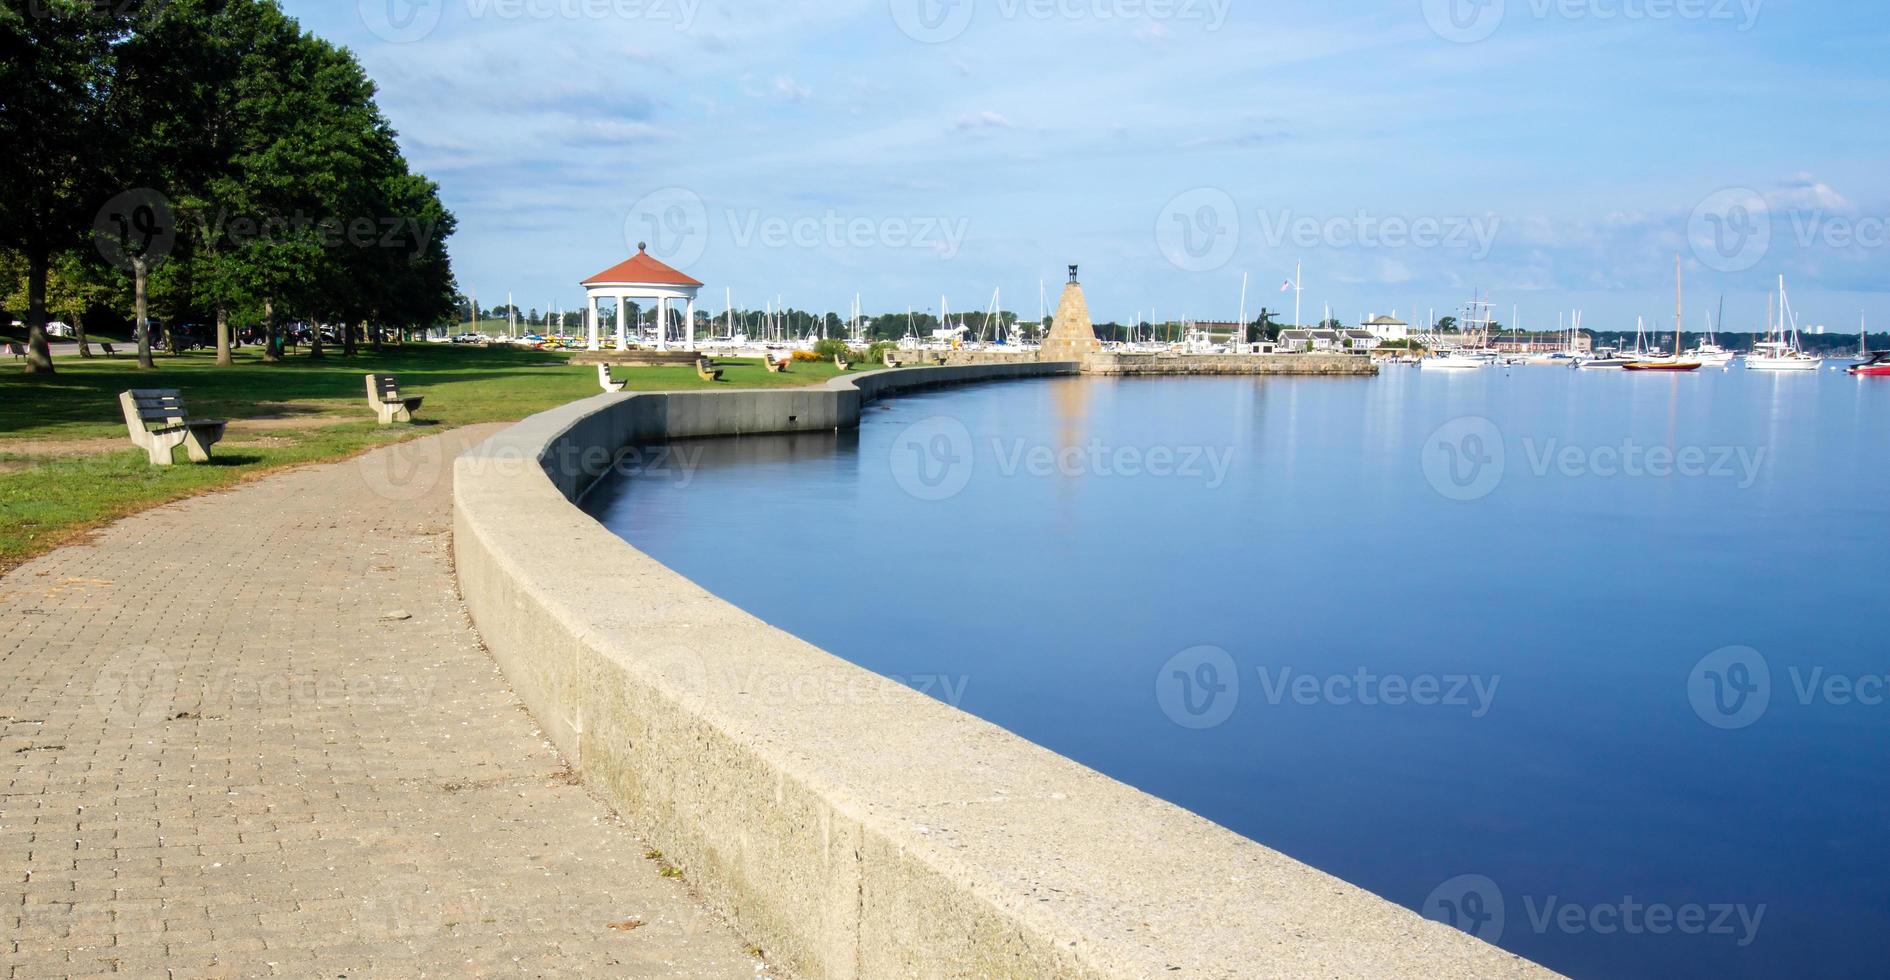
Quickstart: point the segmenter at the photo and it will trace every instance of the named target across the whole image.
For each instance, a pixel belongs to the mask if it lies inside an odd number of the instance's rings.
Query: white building
[[[1371,350],[1379,346],[1381,339],[1376,333],[1368,329],[1349,328],[1339,331],[1342,345],[1345,349],[1354,350]]]
[[[1369,331],[1379,342],[1408,340],[1411,336],[1410,325],[1394,316],[1376,315],[1365,321],[1361,326],[1365,330]]]

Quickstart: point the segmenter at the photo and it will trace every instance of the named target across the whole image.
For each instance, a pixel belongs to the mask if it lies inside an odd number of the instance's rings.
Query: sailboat
[[[1754,352],[1745,359],[1748,370],[1801,371],[1817,371],[1823,363],[1823,358],[1806,355],[1800,348],[1795,312],[1791,309],[1782,274],[1779,278],[1777,320],[1776,326],[1768,321],[1767,340],[1754,345]]]
[[[1682,312],[1681,258],[1676,253],[1675,260],[1676,282],[1676,328],[1674,348],[1675,354],[1672,358],[1639,360],[1626,364],[1623,369],[1631,372],[1644,371],[1683,372],[1699,371],[1703,365],[1701,361],[1683,357],[1678,353],[1682,346],[1683,323]]]
[[[1490,305],[1479,292],[1465,307],[1461,325],[1462,340],[1458,347],[1440,349],[1420,361],[1420,369],[1460,370],[1487,367],[1497,362],[1494,350],[1483,350],[1488,344],[1488,332],[1491,320],[1488,312]]]
[[[1890,351],[1881,351],[1873,353],[1868,350],[1868,333],[1860,318],[1860,343],[1859,362],[1848,369],[1849,374],[1862,377],[1890,377]]]
[[[1718,325],[1712,317],[1707,320],[1707,334],[1695,348],[1687,353],[1688,358],[1701,361],[1705,366],[1728,368],[1735,356],[1735,352],[1729,351],[1718,345],[1716,333]],[[1720,311],[1718,320],[1723,323],[1724,298],[1722,293],[1720,304]]]

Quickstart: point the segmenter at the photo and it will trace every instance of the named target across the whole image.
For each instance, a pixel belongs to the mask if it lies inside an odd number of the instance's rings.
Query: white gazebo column
[[[656,325],[658,336],[658,349],[663,352],[668,350],[668,299],[660,296],[656,300]]]
[[[627,303],[625,295],[620,293],[616,295],[617,306],[616,323],[616,338],[615,349],[619,351],[627,350],[626,336],[627,322]]]
[[[686,305],[685,334],[686,341],[685,349],[689,351],[696,351],[696,345],[695,326],[696,308],[695,298],[692,294],[688,299]]]
[[[596,293],[589,293],[587,297],[588,327],[588,335],[587,350],[596,351],[600,349],[599,338],[598,304]]]

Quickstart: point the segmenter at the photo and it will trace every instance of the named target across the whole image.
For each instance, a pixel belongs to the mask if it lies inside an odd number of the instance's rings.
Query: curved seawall
[[[806,977],[974,976],[1181,977],[1454,975],[1547,975],[1541,968],[1356,888],[766,625],[639,552],[572,504],[625,447],[667,439],[820,430],[858,425],[861,403],[900,388],[1076,373],[1076,364],[1008,364],[887,371],[844,377],[816,389],[599,396],[532,417],[478,446],[455,463],[455,554],[462,592],[487,645],[526,705],[573,766],[774,961]]]

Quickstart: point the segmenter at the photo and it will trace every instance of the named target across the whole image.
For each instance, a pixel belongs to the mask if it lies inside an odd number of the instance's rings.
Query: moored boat
[[[1676,316],[1674,355],[1668,356],[1657,351],[1653,354],[1638,358],[1622,366],[1624,370],[1635,372],[1690,372],[1699,370],[1704,366],[1701,361],[1689,359],[1678,354],[1682,347],[1682,301],[1681,260],[1677,254],[1675,260],[1676,284]]]
[[[1761,342],[1754,345],[1754,351],[1745,358],[1748,370],[1793,371],[1817,371],[1824,359],[1793,350],[1787,342]]]
[[[1848,368],[1848,373],[1857,376],[1880,377],[1890,377],[1890,351],[1880,351],[1867,355],[1866,359]]]
[[[1754,351],[1745,358],[1747,370],[1792,371],[1817,371],[1822,365],[1824,359],[1803,352],[1800,347],[1795,313],[1791,308],[1785,286],[1784,277],[1780,275],[1778,283],[1776,325],[1772,321],[1772,311],[1768,308],[1767,340],[1754,345]]]
[[[1686,372],[1700,370],[1704,365],[1700,361],[1677,359],[1664,359],[1660,360],[1646,360],[1634,361],[1623,365],[1623,369],[1629,371],[1649,371]]]
[[[1585,370],[1621,370],[1637,359],[1612,348],[1599,348],[1590,356],[1583,357],[1577,360],[1576,367]]]
[[[1425,369],[1475,369],[1487,366],[1492,362],[1484,358],[1455,351],[1447,351],[1421,359],[1420,366]]]

